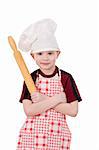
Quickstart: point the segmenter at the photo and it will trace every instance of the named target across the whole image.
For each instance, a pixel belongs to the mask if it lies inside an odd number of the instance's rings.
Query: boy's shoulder
[[[61,69],[60,68],[61,74],[61,81],[64,88],[64,90],[67,85],[68,84],[66,83],[71,84],[71,81],[73,84],[74,80],[71,74]]]
[[[61,72],[61,76],[65,78],[71,77],[72,75],[68,72],[61,69],[60,70]]]
[[[40,69],[38,69],[34,71],[31,73],[31,76],[36,75],[38,70]]]
[[[36,81],[37,75],[37,73],[39,69],[36,70],[31,73],[31,75],[34,81]]]

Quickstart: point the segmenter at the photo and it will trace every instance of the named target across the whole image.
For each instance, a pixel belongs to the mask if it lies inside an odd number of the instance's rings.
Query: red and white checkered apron
[[[17,150],[70,150],[71,135],[70,131],[66,122],[66,115],[64,115],[61,113],[57,112],[53,109],[51,109],[41,114],[26,119],[26,121],[22,127],[20,131],[19,139],[18,143]],[[36,86],[38,90],[39,91],[44,94],[47,94],[48,96],[52,96],[56,93],[63,91],[63,88],[61,82],[61,74],[59,69],[59,76],[58,73],[53,77],[51,78],[47,78],[43,77],[39,74],[37,79],[36,82]]]

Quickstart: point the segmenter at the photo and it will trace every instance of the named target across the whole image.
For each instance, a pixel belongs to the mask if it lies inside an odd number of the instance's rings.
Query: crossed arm
[[[64,92],[59,93],[61,94],[55,94],[54,96],[50,97],[42,94],[38,95],[37,93],[37,95],[35,94],[30,97],[32,97],[32,101],[31,101],[27,99],[23,100],[23,106],[25,114],[29,117],[37,115],[42,113],[52,108],[53,109],[57,112],[61,112],[60,113],[74,117],[77,115],[78,111],[78,100],[75,100],[75,101],[71,103],[67,103],[66,97],[64,93]]]

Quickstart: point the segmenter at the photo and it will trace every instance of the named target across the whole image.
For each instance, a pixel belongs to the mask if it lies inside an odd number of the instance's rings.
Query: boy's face
[[[56,59],[57,59],[60,52],[58,51],[42,51],[42,52],[31,54],[34,59],[35,60],[37,65],[43,70],[50,70],[48,69],[52,70],[51,69],[56,66],[55,65]]]

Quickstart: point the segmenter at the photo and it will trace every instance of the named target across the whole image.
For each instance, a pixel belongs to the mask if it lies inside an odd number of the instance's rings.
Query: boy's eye
[[[40,53],[36,53],[39,55],[42,55],[41,51]]]
[[[48,52],[49,56],[50,55],[54,54],[52,52]]]

